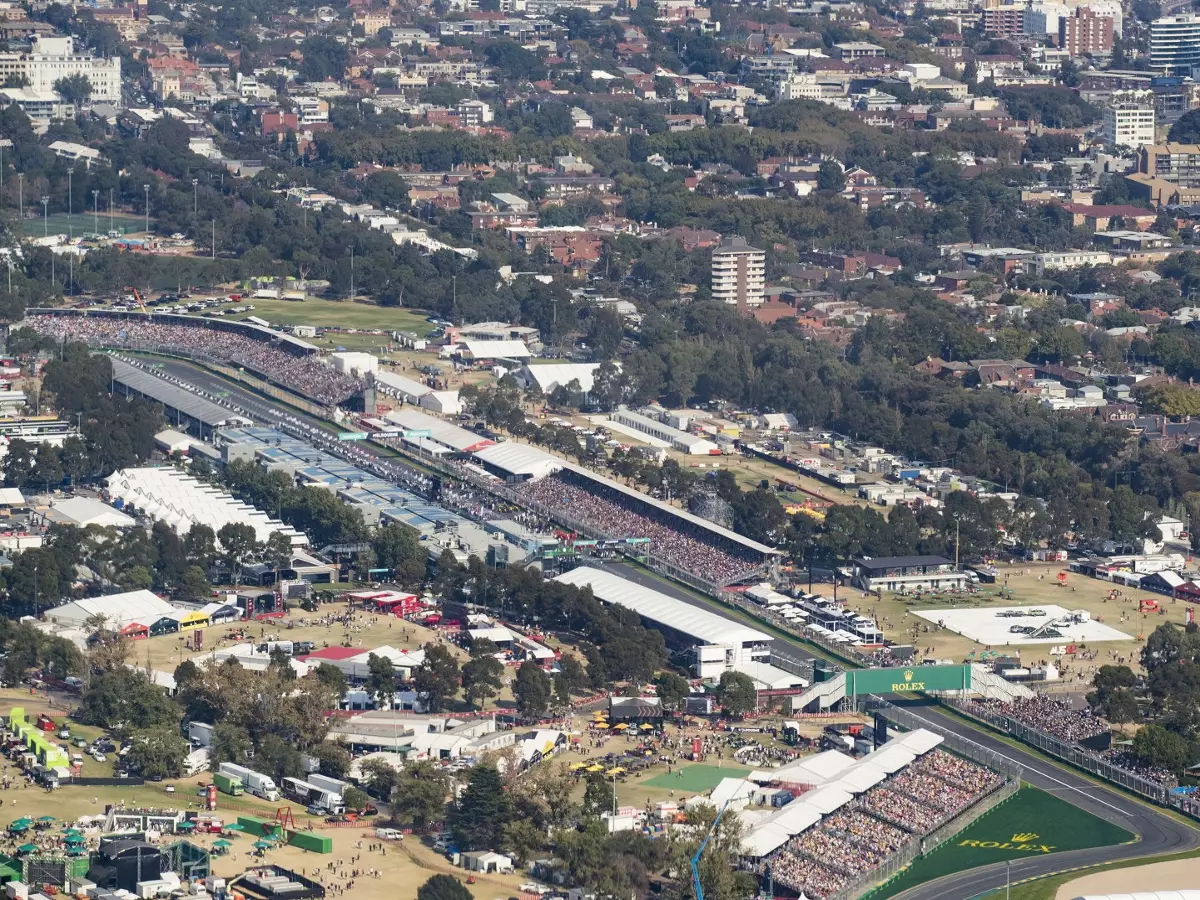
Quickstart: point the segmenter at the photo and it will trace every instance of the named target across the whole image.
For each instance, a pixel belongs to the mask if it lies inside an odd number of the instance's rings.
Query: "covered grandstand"
[[[250,424],[249,420],[226,409],[198,394],[142,370],[117,357],[112,357],[113,383],[126,396],[137,396],[161,404],[170,423],[181,430],[206,440],[211,438],[216,429],[227,425]]]
[[[148,314],[109,310],[73,310],[29,309],[22,324],[55,341],[84,343],[95,348],[128,349],[186,358],[234,367],[270,382],[308,400],[333,406],[361,396],[365,385],[360,379],[338,373],[319,359],[319,349],[299,339],[255,324],[169,314]]]
[[[664,632],[668,645],[693,651],[695,675],[704,678],[717,678],[727,670],[741,671],[752,678],[760,689],[807,685],[803,679],[771,664],[772,636],[704,608],[647,587],[608,571],[586,566],[581,566],[554,577],[555,581],[581,588],[587,587],[601,601],[622,606],[635,612],[649,625]]]
[[[576,465],[556,458],[557,471],[545,472],[553,466],[541,464],[529,454],[515,455],[512,461],[502,460],[491,451],[476,458],[493,469],[506,467],[514,476],[528,471],[528,477],[514,488],[513,499],[547,518],[591,537],[609,540],[640,540],[646,544],[635,552],[649,558],[663,573],[709,592],[726,585],[757,579],[780,559],[780,551]]]
[[[738,809],[769,798],[776,809],[746,814],[748,826],[741,848],[744,866],[775,888],[818,900],[839,896],[858,895],[875,883],[888,863],[910,859],[926,837],[983,801],[997,802],[1020,785],[987,767],[940,749],[944,737],[925,729],[916,729],[892,740],[858,760],[833,749],[769,771],[753,772],[744,779],[729,779],[718,786]]]

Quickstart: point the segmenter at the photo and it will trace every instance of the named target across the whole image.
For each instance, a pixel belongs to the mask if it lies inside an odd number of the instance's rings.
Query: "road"
[[[1003,742],[990,732],[967,724],[933,705],[912,701],[905,703],[911,713],[924,719],[932,730],[957,734],[1022,767],[1024,780],[1139,836],[1138,843],[1067,852],[1041,857],[1024,857],[1013,860],[1009,874],[1013,881],[1059,872],[1065,869],[1200,848],[1200,830],[1116,790],[1099,785],[1032,752]],[[189,364],[166,360],[158,372],[192,384],[202,391],[217,397],[225,394],[228,400],[265,422],[287,424],[304,421],[255,393]],[[1004,862],[951,875],[911,889],[898,896],[906,900],[964,900],[1005,886],[1006,875]],[[629,563],[593,561],[589,563],[696,606],[724,613],[720,604],[696,596]],[[800,641],[779,636],[774,643],[791,658],[813,659],[812,651]],[[378,456],[367,444],[357,443],[353,449],[375,460],[417,474],[401,462]],[[1069,827],[1069,823],[1046,823],[1050,827]],[[347,451],[344,444],[335,449]]]

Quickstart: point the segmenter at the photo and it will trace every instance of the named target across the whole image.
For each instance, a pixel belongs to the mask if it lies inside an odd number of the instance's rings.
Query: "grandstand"
[[[781,808],[765,813],[750,812],[744,816],[749,825],[742,847],[743,866],[777,887],[817,900],[824,900],[852,887],[862,889],[871,879],[871,872],[1005,785],[1003,775],[938,748],[944,738],[922,728],[894,739],[857,761],[834,750],[807,757],[774,770],[750,773],[747,781],[784,787],[797,796]],[[741,792],[740,805],[745,809],[760,792]]]
[[[318,348],[294,337],[249,323],[214,320],[167,314],[148,315],[115,311],[29,309],[23,325],[59,342],[82,342],[97,348],[138,350],[173,355],[237,367],[307,399],[326,405],[341,404],[362,393],[365,384],[359,379],[338,373],[318,358]]]
[[[755,578],[776,562],[781,554],[777,550],[561,459],[557,471],[547,472],[550,467],[531,466],[526,458],[511,462],[489,453],[481,459],[494,470],[507,464],[528,479],[515,486],[515,501],[560,524],[600,539],[646,538],[649,542],[647,554],[668,573],[682,581],[709,589]]]

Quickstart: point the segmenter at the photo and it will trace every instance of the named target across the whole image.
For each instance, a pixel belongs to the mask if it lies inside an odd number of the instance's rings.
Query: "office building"
[[[740,308],[757,307],[765,301],[765,252],[749,246],[743,237],[730,237],[712,251],[712,295],[714,300],[736,305]]]
[[[1110,54],[1113,48],[1114,36],[1114,23],[1111,17],[1099,15],[1089,8],[1082,7],[1075,10],[1073,15],[1060,18],[1058,24],[1059,46],[1073,57]]]
[[[1150,64],[1152,68],[1171,74],[1191,75],[1192,67],[1200,63],[1200,16],[1188,15],[1161,17],[1153,21],[1150,27]]]
[[[1107,147],[1135,149],[1155,143],[1155,111],[1153,97],[1150,91],[1127,91],[1114,93],[1109,106],[1104,111],[1102,130],[1102,139]]]
[[[53,92],[55,81],[75,75],[87,76],[92,88],[90,100],[94,102],[106,102],[117,105],[121,104],[121,62],[119,57],[99,58],[76,51],[73,37],[48,37],[38,36],[33,40],[30,52],[14,53],[0,53],[0,83],[21,77],[26,81],[28,90],[35,92]]]

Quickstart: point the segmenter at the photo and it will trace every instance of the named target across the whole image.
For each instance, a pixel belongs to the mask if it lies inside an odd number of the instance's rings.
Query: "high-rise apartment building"
[[[119,57],[99,58],[76,51],[73,38],[60,36],[47,37],[39,36],[33,40],[31,50],[24,53],[0,53],[0,84],[12,77],[23,78],[31,91],[51,91],[58,80],[75,75],[85,75],[92,87],[91,100],[119,105],[121,101],[121,62]]]
[[[1109,106],[1104,111],[1102,130],[1102,138],[1107,147],[1137,149],[1155,142],[1155,111],[1153,95],[1150,91],[1126,91],[1114,93]]]
[[[1180,15],[1159,18],[1150,23],[1150,64],[1152,68],[1171,74],[1191,75],[1193,66],[1200,64],[1200,16],[1188,15]]]
[[[742,309],[761,305],[765,299],[765,252],[748,245],[743,237],[731,237],[722,242],[712,253],[712,299],[735,305]]]
[[[1059,22],[1059,46],[1074,57],[1112,53],[1114,40],[1113,21],[1111,17],[1098,15],[1090,8],[1082,7],[1076,9],[1073,15],[1061,18]]]

